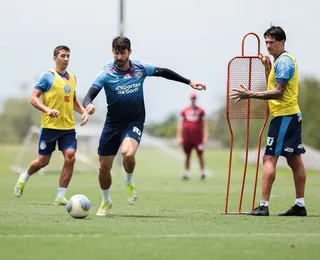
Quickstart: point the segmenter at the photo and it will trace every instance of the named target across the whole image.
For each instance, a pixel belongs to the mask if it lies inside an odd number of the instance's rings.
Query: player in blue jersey
[[[81,114],[82,125],[86,124],[88,118],[88,114],[76,96],[76,80],[74,75],[67,70],[70,59],[70,49],[64,45],[55,47],[54,52],[55,69],[51,69],[47,72],[42,74],[40,79],[34,89],[31,98],[31,104],[36,108],[42,112],[41,129],[41,133],[39,139],[38,158],[31,162],[26,171],[20,175],[14,189],[15,195],[21,197],[26,184],[30,177],[41,169],[49,164],[52,154],[55,149],[57,144],[64,157],[64,162],[60,177],[57,195],[54,201],[54,205],[67,205],[67,200],[65,197],[66,191],[73,174],[73,170],[75,161],[75,155],[77,147],[77,142],[75,128],[74,110]]]
[[[243,99],[251,98],[268,100],[268,104],[272,118],[269,126],[266,149],[263,159],[262,184],[262,195],[259,206],[247,214],[254,216],[269,216],[269,203],[271,191],[275,179],[277,163],[279,156],[284,156],[293,173],[296,195],[295,204],[288,210],[277,215],[282,216],[307,216],[307,211],[305,207],[304,192],[305,194],[306,173],[303,161],[301,155],[306,152],[302,144],[302,115],[298,103],[299,82],[298,71],[298,66],[294,57],[285,50],[286,35],[283,29],[278,26],[271,26],[264,34],[265,41],[268,52],[275,58],[272,67],[269,56],[261,55],[260,57],[264,66],[268,82],[268,88],[266,91],[254,92],[242,86],[240,89],[234,89],[230,97],[237,102]]]
[[[112,50],[114,57],[114,62],[106,65],[99,73],[84,99],[83,104],[89,114],[95,113],[95,107],[92,103],[102,88],[104,88],[108,107],[108,111],[102,133],[100,138],[98,150],[99,158],[99,181],[102,192],[102,203],[96,215],[105,217],[112,206],[112,202],[110,198],[110,188],[112,183],[111,170],[115,156],[120,146],[123,159],[123,166],[126,173],[126,177],[125,181],[128,194],[127,199],[130,205],[134,204],[137,199],[137,193],[133,179],[135,164],[136,164],[135,155],[142,137],[145,119],[145,109],[143,91],[143,85],[144,81],[147,76],[156,76],[184,83],[189,85],[196,90],[206,90],[206,85],[202,83],[193,81],[183,77],[169,69],[155,67],[151,65],[143,64],[141,62],[129,59],[131,52],[131,43],[129,39],[125,37],[116,37],[112,43]]]

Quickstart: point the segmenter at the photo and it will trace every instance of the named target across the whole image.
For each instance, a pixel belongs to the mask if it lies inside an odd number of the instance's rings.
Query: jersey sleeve
[[[155,66],[148,64],[143,64],[144,67],[146,71],[148,77],[149,76],[154,76],[155,72]]]
[[[49,91],[53,84],[54,80],[54,74],[50,72],[46,72],[42,74],[38,82],[36,83],[35,88],[41,91],[45,92]]]
[[[105,81],[105,72],[103,68],[98,74],[96,77],[95,81],[93,82],[92,87],[98,90],[100,90],[104,87]]]
[[[293,77],[295,70],[295,66],[293,60],[289,57],[285,55],[281,57],[275,66],[274,70],[275,74],[276,82],[287,82]]]

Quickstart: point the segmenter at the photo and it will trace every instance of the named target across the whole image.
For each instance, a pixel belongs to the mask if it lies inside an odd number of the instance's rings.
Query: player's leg
[[[282,153],[287,159],[288,164],[292,170],[294,181],[296,193],[296,198],[294,206],[290,209],[286,211],[278,214],[281,216],[306,216],[307,212],[305,206],[304,196],[306,179],[306,173],[303,161],[301,155],[305,153],[305,149],[302,145],[301,138],[301,125],[302,123],[301,118],[301,114],[298,114],[291,117],[291,120],[288,129],[284,138],[284,149]]]
[[[304,195],[306,179],[306,173],[304,165],[300,154],[293,154],[291,157],[287,158],[288,165],[291,167],[293,174],[294,181],[296,193],[296,198],[294,206],[292,207],[288,210],[284,212],[277,214],[280,216],[307,216],[307,211],[305,207]]]
[[[143,131],[143,125],[133,125],[128,127],[121,133],[121,152],[123,160],[123,166],[126,174],[125,179],[125,184],[127,191],[127,200],[129,204],[133,205],[138,197],[137,191],[134,182],[134,171],[136,163],[135,155],[139,146]]]
[[[27,182],[28,181],[30,176],[37,172],[42,168],[43,168],[48,165],[50,160],[51,156],[43,156],[39,155],[39,156],[36,160],[32,161],[26,171],[21,174],[20,175],[14,189],[15,194],[17,197],[21,197],[22,194]]]
[[[248,215],[259,216],[269,216],[269,203],[270,195],[273,183],[275,179],[276,169],[278,158],[281,153],[283,142],[283,138],[285,128],[283,128],[282,117],[276,117],[271,120],[268,132],[267,144],[264,157],[263,158],[262,183],[262,197],[259,206],[254,209],[253,211],[248,213]]]
[[[195,147],[199,161],[201,177],[201,180],[204,180],[205,179],[207,175],[206,174],[205,168],[204,153],[204,148],[202,142],[199,142]]]
[[[263,160],[262,181],[262,197],[259,206],[253,210],[254,211],[248,213],[248,215],[259,216],[269,216],[269,202],[272,186],[275,179],[276,167],[277,162],[278,158],[279,157],[275,156],[264,155]]]
[[[110,196],[110,188],[112,184],[112,180],[111,171],[113,163],[115,157],[114,155],[108,156],[103,156],[99,155],[99,184],[101,189],[102,195],[102,201],[99,209],[97,213],[95,214],[98,216],[107,216],[108,213],[112,206],[112,202]]]
[[[192,147],[193,147],[191,143],[189,142],[187,138],[184,138],[183,141],[183,150],[185,155],[184,168],[184,173],[182,179],[185,180],[189,180],[190,176],[190,165],[191,155]]]
[[[116,155],[120,145],[120,133],[115,132],[109,127],[105,127],[102,134],[100,138],[98,150],[99,158],[99,184],[101,189],[102,197],[102,201],[100,206],[96,214],[98,216],[107,216],[109,211],[112,206],[112,201],[110,195],[110,189],[112,184],[112,180],[111,171],[114,159]]]
[[[74,129],[70,130],[59,130],[60,134],[59,133],[58,143],[59,149],[62,153],[64,158],[64,162],[60,176],[58,189],[56,197],[54,201],[54,205],[67,205],[67,200],[65,196],[67,189],[72,177],[74,168],[77,145],[76,133]]]
[[[56,140],[52,134],[51,129],[42,129],[40,134],[39,141],[38,154],[39,154],[38,158],[31,162],[29,166],[26,171],[21,174],[20,175],[16,184],[14,188],[15,195],[20,198],[22,194],[27,182],[29,179],[29,177],[48,165],[50,161],[52,153],[55,150]]]

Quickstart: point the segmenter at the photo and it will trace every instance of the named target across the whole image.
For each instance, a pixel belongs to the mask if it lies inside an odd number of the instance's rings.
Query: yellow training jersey
[[[289,78],[290,70],[293,74],[289,80],[284,92],[282,99],[278,99],[268,100],[270,112],[273,117],[277,116],[281,116],[295,114],[300,112],[300,109],[298,105],[298,80],[299,82],[298,75],[298,69],[297,64],[295,59],[290,53],[284,52],[276,59],[272,68],[269,75],[268,82],[268,90],[272,90],[275,89],[276,79],[276,75],[286,75],[285,77]],[[293,61],[294,67],[284,61],[284,56],[288,57]],[[285,63],[278,63],[279,61]],[[293,63],[289,60],[291,64]]]
[[[75,128],[74,111],[74,98],[76,85],[76,81],[74,75],[68,71],[68,77],[63,77],[59,74],[53,69],[50,69],[48,73],[45,73],[42,77],[39,82],[43,81],[46,84],[42,84],[43,88],[35,86],[38,89],[44,91],[42,100],[45,106],[49,107],[49,108],[58,110],[61,113],[56,117],[52,117],[52,118],[45,113],[42,113],[42,118],[41,127],[46,128],[62,130],[69,130]],[[38,86],[41,86],[41,84],[38,83]]]

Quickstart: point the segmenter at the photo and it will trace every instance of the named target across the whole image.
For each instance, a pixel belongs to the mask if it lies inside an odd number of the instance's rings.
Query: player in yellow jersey
[[[36,108],[42,112],[41,128],[41,132],[39,140],[38,154],[38,158],[31,162],[27,170],[19,176],[18,182],[16,184],[14,190],[16,196],[21,197],[26,184],[30,176],[37,172],[42,168],[49,164],[52,153],[55,150],[56,142],[64,157],[64,163],[59,182],[59,186],[57,195],[54,201],[54,205],[66,205],[67,201],[65,197],[67,187],[72,177],[75,160],[75,156],[77,144],[75,128],[74,111],[81,114],[82,125],[86,124],[88,117],[87,113],[76,96],[76,80],[74,75],[66,70],[70,60],[70,49],[66,46],[57,46],[54,50],[54,59],[56,67],[43,74],[34,89],[31,98],[31,104]],[[42,101],[40,98],[42,95]]]
[[[259,206],[247,215],[260,216],[269,216],[269,200],[272,187],[275,177],[277,160],[279,156],[284,156],[292,170],[295,185],[296,195],[296,200],[294,206],[286,212],[277,214],[280,216],[306,216],[307,212],[305,207],[304,196],[306,177],[306,171],[301,156],[306,151],[302,145],[301,130],[302,118],[298,103],[298,69],[296,61],[292,55],[285,51],[286,34],[281,27],[272,26],[264,34],[267,49],[270,55],[274,56],[274,63],[272,67],[269,57],[264,55],[260,57],[265,68],[266,74],[268,81],[268,90],[260,92],[253,92],[241,85],[241,89],[234,89],[230,96],[237,102],[243,99],[253,98],[258,99],[267,99],[272,118],[268,132],[267,144],[263,161],[262,184],[262,198]]]

